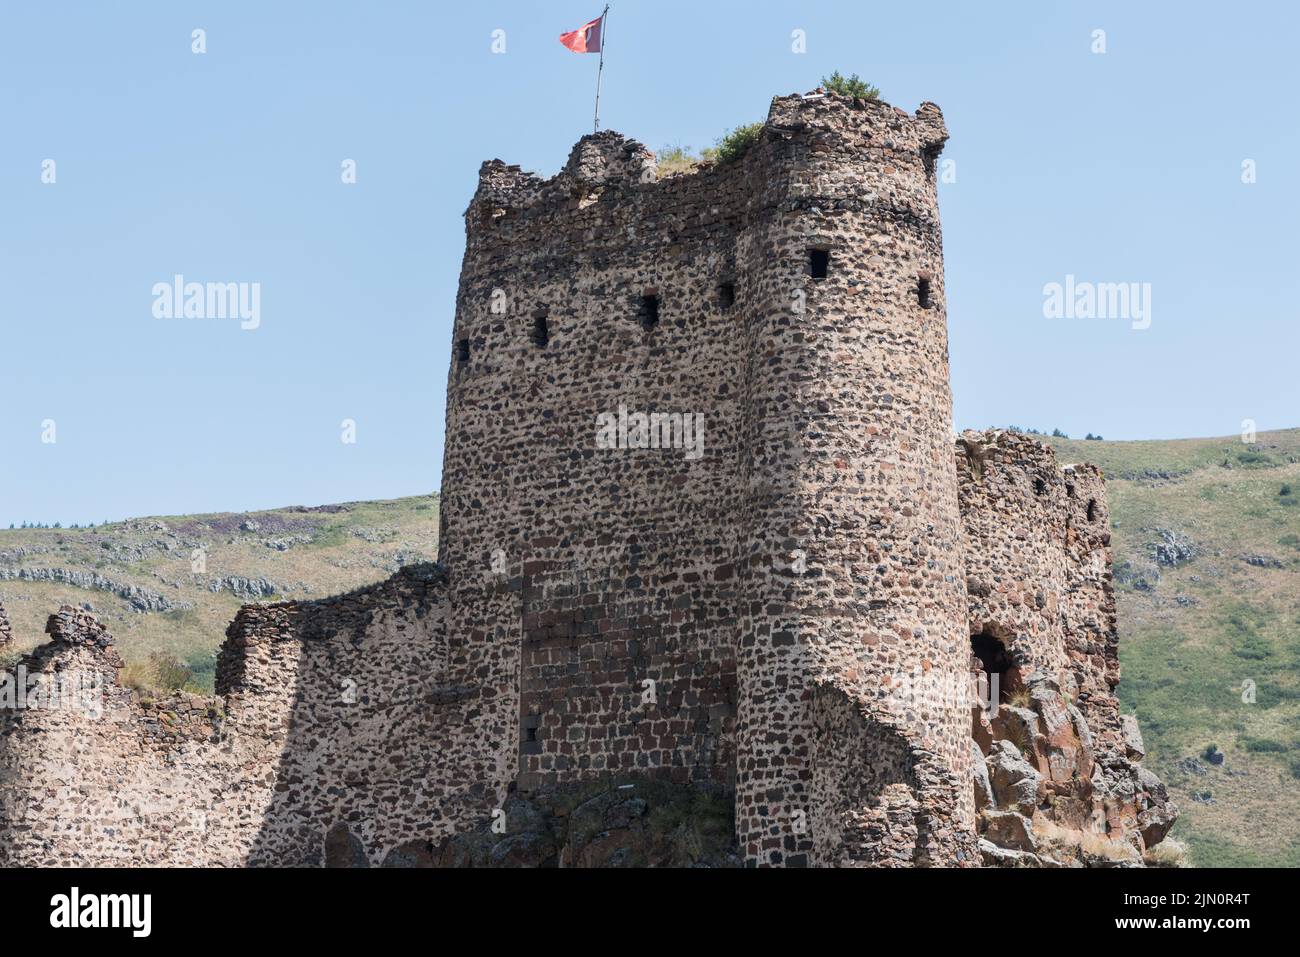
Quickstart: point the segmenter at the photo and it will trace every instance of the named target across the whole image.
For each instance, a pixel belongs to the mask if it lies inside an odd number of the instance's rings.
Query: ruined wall
[[[50,642],[19,663],[38,695],[25,707],[0,711],[0,864],[347,865],[420,862],[434,842],[486,815],[505,795],[490,784],[501,777],[493,744],[505,731],[481,726],[482,702],[497,692],[479,686],[451,658],[442,620],[445,580],[437,566],[415,566],[374,587],[319,602],[247,606],[231,625],[219,659],[217,697],[202,699],[180,694],[151,702],[117,683],[121,663],[108,632],[87,613],[66,607],[49,620]],[[61,681],[69,690],[55,707],[48,689]]]
[[[14,670],[0,677],[8,693],[0,717],[0,865],[105,865],[139,862],[180,864],[212,858],[204,849],[203,815],[223,805],[223,794],[242,791],[245,784],[224,779],[211,755],[221,720],[214,703],[179,695],[164,701],[143,703],[116,681],[123,663],[113,647],[111,635],[87,613],[65,606],[46,626],[52,640],[21,660]]]
[[[1075,700],[1094,730],[1114,744],[1119,740],[1119,704],[1112,690],[1119,680],[1118,631],[1114,595],[1110,575],[1110,522],[1103,475],[1093,465],[1058,465],[1054,449],[1026,435],[1003,431],[968,432],[956,443],[965,543],[970,634],[986,633],[1001,641],[1022,672],[1021,680],[1036,672],[1051,676],[1067,696]]]
[[[1163,839],[1178,814],[1159,779],[1138,765],[1144,753],[1134,717],[1121,717],[1114,689],[1119,680],[1118,633],[1111,572],[1109,516],[1102,473],[1092,465],[1058,465],[1053,449],[1025,434],[994,431],[963,433],[956,446],[965,542],[969,622],[974,672],[984,678],[997,672],[1001,691],[972,708],[974,783],[981,851],[986,863],[1019,866],[1140,863],[1143,851]]]

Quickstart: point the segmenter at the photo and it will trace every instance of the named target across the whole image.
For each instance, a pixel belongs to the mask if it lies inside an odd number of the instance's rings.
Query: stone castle
[[[926,102],[916,112],[820,92],[775,98],[759,138],[739,160],[662,178],[648,149],[612,131],[583,137],[558,175],[544,180],[498,161],[484,163],[470,208],[450,360],[439,560],[337,599],[245,606],[230,626],[219,657],[216,697],[146,700],[119,685],[112,636],[88,614],[66,607],[49,620],[50,641],[19,664],[47,692],[69,675],[99,675],[94,707],[4,709],[0,714],[0,864],[330,865],[699,863],[690,849],[627,855],[618,835],[645,828],[671,795],[702,795],[726,808],[733,844],[723,863],[757,866],[948,866],[1137,863],[1176,816],[1159,781],[1139,766],[1141,738],[1113,695],[1119,673],[1104,480],[1093,466],[1058,466],[1051,449],[1017,433],[952,433],[944,275],[934,167],[948,135],[939,108]],[[594,794],[604,802],[593,826],[555,830],[558,817],[575,820]]]

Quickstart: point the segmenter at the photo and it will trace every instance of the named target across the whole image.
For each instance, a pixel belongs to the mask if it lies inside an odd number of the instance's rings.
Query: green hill
[[[1046,437],[1064,463],[1090,460],[1105,469],[1109,478],[1123,669],[1121,702],[1139,715],[1149,754],[1145,762],[1166,781],[1184,814],[1173,833],[1189,843],[1195,865],[1300,866],[1300,434],[1300,429],[1260,434],[1251,446],[1233,438],[1135,442],[1079,441]],[[133,685],[211,691],[215,652],[235,611],[244,601],[319,598],[383,579],[401,565],[436,556],[438,505],[435,495],[397,500],[243,513],[139,519],[88,529],[0,530],[0,595],[13,623],[18,652],[39,643],[46,618],[62,603],[88,604],[116,635]],[[194,551],[202,550],[205,569],[193,571]],[[1212,746],[1224,759],[1218,764],[1204,755]]]
[[[128,667],[126,678],[132,684],[166,689],[183,686],[198,691],[212,691],[216,650],[239,606],[249,601],[321,598],[381,580],[404,565],[437,557],[438,501],[435,495],[395,500],[250,512],[135,519],[88,529],[21,529],[0,531],[0,595],[13,625],[16,652],[42,642],[46,618],[62,604],[88,605],[113,633]]]
[[[1057,448],[1061,462],[1092,461],[1106,470],[1112,515],[1122,674],[1119,692],[1125,711],[1138,714],[1149,755],[1144,763],[1164,779],[1183,814],[1173,833],[1189,844],[1195,866],[1300,866],[1300,429],[1262,433],[1248,446],[1238,438],[1122,442],[1043,439]],[[1212,746],[1224,756],[1220,765],[1204,756]]]

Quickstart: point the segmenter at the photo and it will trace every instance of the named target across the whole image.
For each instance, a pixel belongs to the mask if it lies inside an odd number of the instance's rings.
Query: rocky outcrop
[[[3,603],[0,603],[0,649],[2,649],[12,641],[12,633],[10,624]]]
[[[226,590],[244,601],[257,601],[285,593],[285,588],[262,577],[254,579],[235,576],[228,576],[223,578],[210,580],[208,590],[215,593]]]
[[[135,611],[141,613],[152,613],[186,609],[193,607],[189,602],[176,602],[160,594],[138,586],[113,580],[94,572],[57,567],[53,568],[28,568],[10,569],[0,568],[0,580],[59,583],[86,589],[108,592],[122,599]]]
[[[1184,533],[1168,529],[1155,529],[1160,537],[1159,541],[1148,543],[1147,548],[1153,560],[1159,565],[1165,567],[1177,567],[1193,561],[1201,552],[1200,546]]]
[[[987,866],[1141,866],[1144,853],[1162,841],[1175,820],[1178,812],[1159,779],[1136,763],[1145,753],[1135,719],[1127,715],[1120,721],[1125,735],[1119,748],[1105,742],[1094,752],[1094,736],[1083,715],[1048,676],[1033,676],[1014,702],[986,712],[981,705],[974,709],[975,766],[973,785],[980,814],[981,853]]]

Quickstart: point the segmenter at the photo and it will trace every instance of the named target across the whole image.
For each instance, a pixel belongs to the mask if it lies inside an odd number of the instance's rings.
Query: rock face
[[[229,591],[237,597],[249,601],[253,601],[270,597],[279,594],[283,594],[286,589],[264,578],[251,579],[235,576],[228,576],[223,578],[210,580],[208,587],[211,592]]]
[[[485,163],[469,210],[449,376],[439,564],[407,566],[384,583],[333,599],[244,607],[226,632],[214,698],[149,701],[120,686],[112,639],[87,615],[67,608],[50,620],[52,641],[19,664],[44,682],[78,669],[101,677],[93,709],[0,712],[0,864],[462,865],[953,866],[1061,863],[1063,834],[1083,833],[1072,863],[1113,862],[1160,838],[1173,816],[1157,781],[1139,770],[1113,694],[1119,675],[1104,482],[1095,467],[1057,465],[1050,449],[1012,433],[967,433],[952,445],[944,276],[934,168],[948,133],[933,103],[909,114],[888,105],[830,95],[777,97],[759,139],[735,162],[658,182],[652,152],[612,131],[582,138],[562,172],[546,181],[498,161]],[[269,581],[214,581],[252,600],[282,590]],[[988,687],[988,707],[972,707],[972,677]],[[246,521],[240,532],[282,534]]]
[[[0,581],[25,581],[66,583],[80,588],[100,590],[109,592],[125,600],[134,611],[142,613],[163,612],[192,607],[187,603],[177,603],[162,595],[137,586],[108,579],[98,573],[56,567],[52,568],[0,568]]]
[[[12,633],[10,624],[3,603],[0,603],[0,649],[2,649],[12,641]]]

